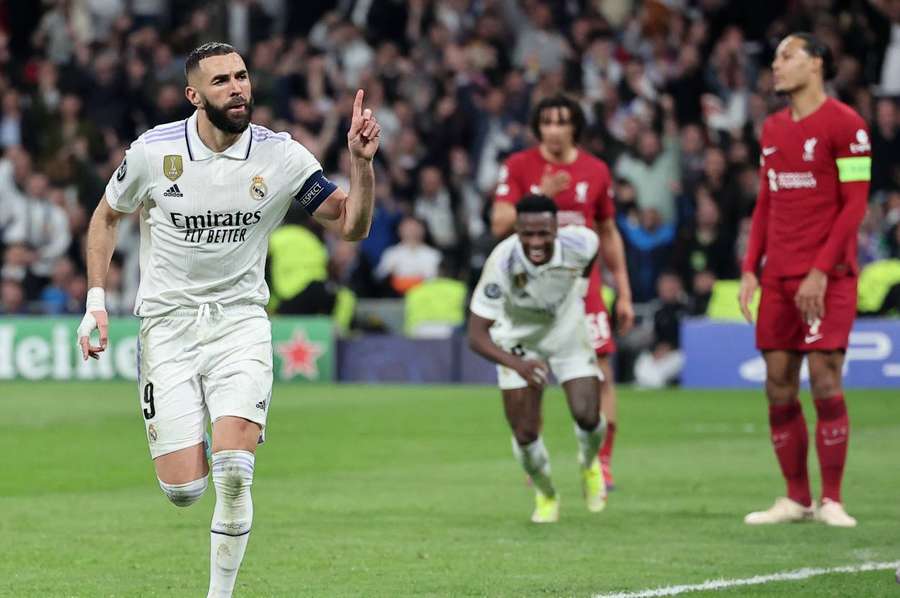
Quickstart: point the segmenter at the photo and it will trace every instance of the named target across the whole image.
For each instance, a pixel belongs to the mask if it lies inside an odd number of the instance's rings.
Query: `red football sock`
[[[787,483],[787,497],[805,506],[811,506],[811,495],[807,467],[808,433],[800,402],[796,399],[789,404],[769,405],[769,419],[772,443],[784,477]]]
[[[816,445],[822,479],[822,499],[827,498],[837,502],[841,502],[841,482],[846,459],[849,435],[849,421],[843,394],[827,399],[818,399],[814,401],[818,417],[816,428]]]
[[[613,422],[608,422],[607,425],[606,434],[603,442],[598,452],[598,457],[601,462],[607,464],[610,462],[612,453],[616,428],[616,424]]]

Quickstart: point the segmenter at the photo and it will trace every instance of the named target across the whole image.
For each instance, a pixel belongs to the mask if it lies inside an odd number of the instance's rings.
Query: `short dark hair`
[[[524,195],[516,205],[516,209],[517,215],[528,213],[542,213],[549,212],[555,216],[558,210],[554,201],[546,195],[536,194]]]
[[[562,94],[559,94],[542,99],[535,107],[531,116],[531,130],[537,139],[541,140],[540,128],[541,114],[548,109],[567,109],[573,126],[573,134],[574,140],[577,144],[585,127],[585,118],[584,113],[579,103],[570,97]]]
[[[822,65],[823,79],[828,80],[836,76],[836,68],[832,52],[829,46],[816,36],[808,32],[796,32],[787,36],[799,39],[804,42],[804,49],[807,54],[812,57],[822,59]]]
[[[229,44],[221,42],[208,42],[192,50],[185,61],[184,71],[186,80],[192,72],[198,68],[200,61],[208,57],[238,53],[236,49]]]

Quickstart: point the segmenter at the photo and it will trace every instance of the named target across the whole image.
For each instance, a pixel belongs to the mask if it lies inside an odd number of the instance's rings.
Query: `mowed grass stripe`
[[[900,447],[900,413],[890,392],[849,393],[853,429],[845,498],[849,511],[862,522],[856,530],[833,530],[815,524],[751,530],[740,522],[745,511],[767,506],[782,489],[768,440],[764,399],[754,392],[622,392],[615,461],[618,484],[606,513],[587,514],[580,497],[571,422],[559,390],[550,391],[546,401],[545,434],[562,500],[562,519],[557,526],[534,527],[526,522],[532,507],[531,493],[510,454],[509,439],[496,388],[321,386],[277,386],[270,414],[269,441],[260,450],[254,487],[255,523],[236,596],[574,596],[751,577],[762,572],[895,560],[900,551],[897,454]],[[4,383],[0,398],[0,449],[8,457],[0,482],[0,596],[197,596],[205,593],[212,492],[188,510],[171,507],[159,492],[147,451],[136,391],[133,384],[82,384]],[[740,589],[792,595],[848,587],[830,575],[798,582]],[[877,596],[897,588],[884,574],[853,575],[855,595]],[[811,453],[810,472],[817,480],[817,463]]]

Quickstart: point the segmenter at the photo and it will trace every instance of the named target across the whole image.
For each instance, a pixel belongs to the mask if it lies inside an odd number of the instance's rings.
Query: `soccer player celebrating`
[[[770,509],[746,515],[747,524],[781,523],[816,518],[831,526],[853,527],[857,521],[846,513],[841,501],[841,483],[848,446],[849,425],[842,387],[842,366],[856,310],[857,286],[857,231],[866,210],[871,166],[869,137],[864,120],[849,107],[825,94],[824,81],[831,68],[829,48],[810,34],[794,33],[779,44],[773,65],[775,89],[789,98],[789,106],[765,120],[761,138],[761,185],[752,221],[751,236],[743,267],[739,301],[745,319],[753,321],[748,306],[758,286],[763,287],[756,328],[756,346],[762,351],[767,369],[766,386],[772,442],[787,486],[787,498],[779,498]],[[807,471],[807,428],[798,398],[801,364],[807,356],[812,392],[817,415],[816,444],[822,479],[821,501],[817,509],[813,506]]]
[[[472,349],[498,365],[498,380],[507,419],[513,434],[513,452],[536,487],[536,507],[531,520],[536,523],[556,522],[559,516],[559,498],[551,480],[549,455],[540,435],[542,391],[551,370],[562,385],[574,420],[584,493],[589,511],[598,512],[605,508],[606,496],[597,451],[602,441],[605,425],[599,410],[599,372],[584,317],[583,291],[596,260],[598,237],[591,229],[577,225],[557,229],[557,205],[547,196],[528,195],[516,204],[516,235],[508,237],[495,248],[489,257],[471,300],[468,333]]]
[[[244,61],[232,46],[209,42],[192,51],[185,62],[186,97],[197,110],[186,120],[160,125],[140,136],[129,148],[120,167],[112,176],[90,222],[87,241],[88,292],[86,313],[77,332],[84,359],[97,358],[107,345],[108,322],[103,287],[115,242],[117,222],[126,214],[141,210],[141,279],[134,313],[141,319],[139,338],[139,394],[150,450],[161,489],[172,503],[183,508],[197,501],[207,488],[209,468],[203,444],[206,427],[212,421],[211,469],[216,501],[212,520],[209,598],[231,596],[248,540],[253,514],[251,495],[256,446],[263,438],[272,385],[271,327],[264,308],[270,298],[263,272],[269,236],[282,220],[291,203],[295,200],[321,223],[350,241],[366,237],[372,219],[374,179],[372,160],[379,144],[380,127],[369,109],[363,110],[363,90],[356,92],[347,140],[352,159],[350,191],[344,192],[323,176],[322,168],[309,151],[288,136],[250,123],[253,101],[250,78]],[[99,328],[99,346],[89,336]]]
[[[624,334],[632,327],[634,317],[623,243],[615,223],[612,180],[607,165],[601,160],[578,148],[577,144],[586,120],[579,104],[570,98],[560,95],[542,100],[535,107],[531,121],[532,132],[540,141],[538,146],[513,154],[502,167],[494,201],[491,226],[493,235],[501,239],[512,232],[516,217],[515,205],[524,194],[539,193],[552,198],[558,206],[560,225],[577,224],[593,228],[598,232],[603,261],[613,276],[618,294],[616,308],[619,331]],[[600,406],[608,422],[606,437],[599,453],[605,484],[612,489],[611,459],[617,419],[617,400],[610,358],[615,349],[608,313],[602,298],[600,270],[598,265],[591,271],[585,305],[591,339],[603,377],[600,389]]]

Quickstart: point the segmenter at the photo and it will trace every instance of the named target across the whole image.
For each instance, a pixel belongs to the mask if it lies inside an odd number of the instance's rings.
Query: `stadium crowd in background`
[[[377,208],[370,238],[351,245],[309,225],[328,252],[330,282],[348,286],[360,297],[399,296],[416,280],[444,272],[473,285],[494,242],[487,225],[492,195],[504,157],[535,142],[527,125],[530,109],[541,98],[564,92],[580,101],[589,123],[581,145],[610,164],[616,184],[616,217],[625,243],[634,301],[645,304],[660,337],[646,346],[677,343],[670,320],[686,313],[703,313],[716,280],[738,278],[758,185],[759,132],[764,118],[782,104],[773,91],[770,65],[775,45],[789,31],[810,30],[832,47],[838,72],[828,92],[849,104],[869,122],[872,134],[873,172],[869,211],[859,234],[861,265],[900,254],[900,0],[804,0],[758,3],[717,0],[308,0],[300,3],[283,0],[51,0],[0,3],[0,238],[2,253],[0,313],[81,313],[85,297],[83,242],[88,218],[129,142],[149,127],[190,116],[181,69],[186,52],[207,40],[228,41],[242,52],[254,77],[255,123],[290,134],[321,158],[330,179],[341,185],[348,179],[349,160],[344,141],[353,91],[360,86],[382,125],[382,149],[376,160]],[[110,313],[130,313],[138,279],[139,224],[136,216],[123,222],[106,292]]]

